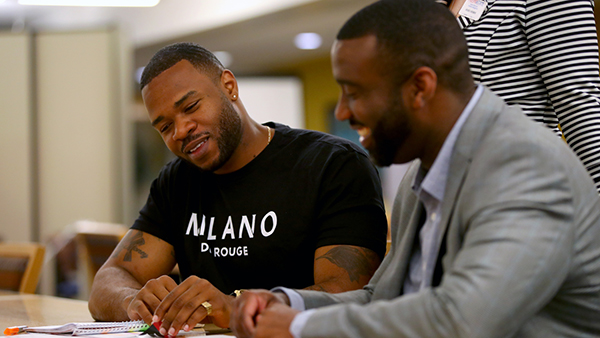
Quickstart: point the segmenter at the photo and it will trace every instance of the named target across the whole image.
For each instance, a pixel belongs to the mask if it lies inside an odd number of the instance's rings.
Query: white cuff
[[[305,304],[302,297],[301,297],[299,293],[291,289],[283,287],[276,287],[272,289],[269,291],[274,292],[282,292],[286,294],[290,301],[290,307],[296,310],[300,311],[304,311],[306,308],[305,309]]]

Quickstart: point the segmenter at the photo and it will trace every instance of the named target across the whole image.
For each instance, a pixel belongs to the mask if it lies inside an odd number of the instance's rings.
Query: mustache
[[[206,135],[210,134],[207,132],[203,132],[201,133],[193,134],[189,135],[182,141],[181,152],[184,153],[184,149],[186,148],[189,143],[205,135]]]
[[[352,117],[348,119],[348,121],[351,127],[359,126],[363,126],[365,125],[357,121],[353,118]]]

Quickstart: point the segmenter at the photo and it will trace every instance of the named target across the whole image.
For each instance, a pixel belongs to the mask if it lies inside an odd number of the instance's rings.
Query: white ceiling
[[[234,57],[230,68],[237,74],[261,74],[283,65],[326,56],[337,31],[352,14],[375,0],[161,0],[157,6],[149,8],[125,8],[30,6],[17,5],[17,0],[0,0],[0,29],[16,31],[28,30],[61,30],[84,29],[111,25],[120,27],[130,41],[135,50],[134,63],[136,67],[144,65],[154,52],[166,44],[178,41],[190,41],[198,43],[213,51],[228,51]],[[295,48],[293,42],[295,35],[302,32],[317,32],[323,37],[323,45],[317,50],[308,51]]]

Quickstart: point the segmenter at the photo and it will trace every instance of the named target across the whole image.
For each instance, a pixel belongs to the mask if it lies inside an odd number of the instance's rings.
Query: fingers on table
[[[186,329],[186,324],[188,330],[192,328],[208,315],[208,304],[205,308],[202,304],[207,301],[214,312],[214,302],[211,304],[210,289],[214,288],[211,284],[199,279],[194,281],[188,279],[180,285],[165,297],[156,310],[155,317],[162,321],[162,327],[167,334],[173,335],[181,329]]]
[[[148,323],[152,322],[153,314],[155,310],[160,304],[163,299],[178,285],[170,278],[161,278],[150,280],[146,284],[137,294],[132,301],[128,309],[128,314],[132,319],[138,317]]]

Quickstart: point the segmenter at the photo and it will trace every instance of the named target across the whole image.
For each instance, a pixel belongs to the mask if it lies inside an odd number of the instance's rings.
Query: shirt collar
[[[456,142],[461,129],[483,92],[483,85],[478,85],[474,94],[447,136],[432,166],[428,172],[421,166],[413,184],[413,190],[419,195],[421,189],[426,192],[437,200],[442,201],[444,196],[447,179],[452,151]]]

